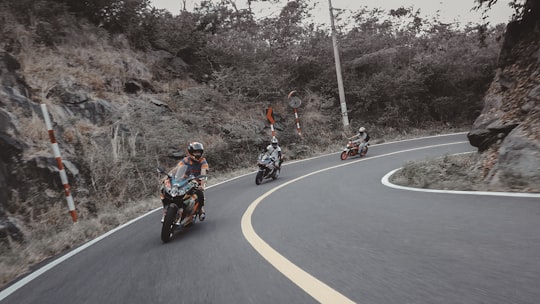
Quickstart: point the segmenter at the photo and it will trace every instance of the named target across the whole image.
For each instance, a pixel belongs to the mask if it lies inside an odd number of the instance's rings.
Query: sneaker
[[[194,215],[187,217],[182,221],[182,227],[189,227],[193,224],[195,219],[196,219],[196,216]]]
[[[181,224],[181,218],[179,218],[175,223],[176,226],[180,226]]]
[[[164,223],[164,221],[166,214],[166,210],[165,207],[162,211],[162,216],[160,222],[163,223]]]
[[[201,212],[200,214],[199,212],[199,219],[200,221],[204,221],[205,219],[205,212]]]

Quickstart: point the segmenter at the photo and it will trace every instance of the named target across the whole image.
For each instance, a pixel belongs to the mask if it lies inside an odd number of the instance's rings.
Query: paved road
[[[255,173],[207,189],[207,220],[177,234],[170,243],[162,245],[158,210],[86,246],[84,250],[71,251],[69,259],[58,261],[47,271],[41,270],[2,291],[0,303],[231,303],[337,303],[344,302],[367,303],[540,303],[540,197],[507,197],[429,193],[390,188],[381,184],[381,178],[407,161],[431,156],[472,151],[463,133],[372,146],[367,157],[342,161],[334,154],[285,165],[279,179],[255,186]],[[320,297],[318,291],[332,290],[331,298]],[[253,239],[255,235],[271,248],[262,247]]]

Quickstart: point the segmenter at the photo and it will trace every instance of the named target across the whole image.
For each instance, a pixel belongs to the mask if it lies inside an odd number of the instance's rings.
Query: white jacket
[[[279,146],[276,148],[274,148],[271,144],[266,147],[266,150],[268,154],[274,161],[278,161],[280,158],[281,153],[281,149]]]

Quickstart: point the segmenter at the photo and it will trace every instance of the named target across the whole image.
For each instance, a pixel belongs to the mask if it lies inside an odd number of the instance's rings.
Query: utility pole
[[[331,0],[328,0],[329,4],[330,17],[331,25],[331,30],[335,61],[336,70],[338,86],[339,94],[341,109],[341,113],[343,120],[343,125],[344,129],[348,129],[349,123],[346,103],[344,90],[342,77],[341,70],[341,66],[338,46],[334,21],[333,9],[332,5]]]

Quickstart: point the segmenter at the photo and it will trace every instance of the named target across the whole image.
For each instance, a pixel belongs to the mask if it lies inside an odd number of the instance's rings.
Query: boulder
[[[513,123],[509,124],[497,125],[500,121],[496,121],[491,125],[484,129],[475,129],[471,131],[467,134],[468,139],[471,145],[477,147],[479,152],[482,152],[490,148],[492,144],[502,141],[518,124]]]

